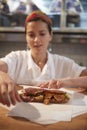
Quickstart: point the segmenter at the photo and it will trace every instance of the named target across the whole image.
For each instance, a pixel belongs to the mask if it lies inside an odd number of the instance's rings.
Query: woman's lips
[[[42,45],[36,45],[33,47],[38,48],[42,47]]]

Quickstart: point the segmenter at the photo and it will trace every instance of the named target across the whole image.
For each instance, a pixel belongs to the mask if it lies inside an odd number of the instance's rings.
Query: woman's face
[[[38,54],[39,52],[39,54],[42,53],[46,53],[47,49],[49,44],[52,39],[52,34],[50,34],[46,23],[40,20],[38,21],[33,21],[28,23],[26,29],[26,38],[28,46],[31,50],[31,52]]]

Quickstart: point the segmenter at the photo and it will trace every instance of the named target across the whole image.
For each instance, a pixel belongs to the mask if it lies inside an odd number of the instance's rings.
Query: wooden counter
[[[71,122],[60,122],[53,124],[49,125],[45,125],[45,126],[33,123],[28,121],[24,119],[23,119],[8,117],[7,117],[6,113],[7,115],[8,110],[4,109],[5,108],[0,107],[0,130],[33,130],[31,129],[36,130],[87,130],[87,113],[74,118],[73,118]]]

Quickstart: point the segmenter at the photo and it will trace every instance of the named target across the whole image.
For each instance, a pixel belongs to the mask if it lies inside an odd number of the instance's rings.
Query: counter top
[[[36,130],[59,130],[57,129],[62,130],[87,130],[87,113],[85,114],[83,114],[74,118],[73,118],[71,122],[59,122],[54,124],[48,125],[43,126],[43,125],[36,124],[21,118],[22,119],[18,118],[15,118],[9,117],[6,115],[8,111],[9,110],[3,109],[5,108],[0,107],[0,130],[19,130],[23,129],[24,130],[33,130],[31,129]]]

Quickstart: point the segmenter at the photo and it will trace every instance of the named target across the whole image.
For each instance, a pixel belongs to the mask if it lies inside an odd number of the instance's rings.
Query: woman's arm
[[[74,78],[70,78],[58,80],[57,83],[58,88],[63,87],[86,87],[87,89],[87,76],[81,76],[83,77]]]
[[[10,106],[11,102],[14,106],[16,103],[16,101],[21,101],[21,100],[17,92],[15,83],[14,82],[8,74],[7,71],[8,73],[8,66],[5,62],[1,61],[0,62],[0,103],[4,104],[5,105]]]
[[[6,73],[8,72],[8,67],[6,63],[2,61],[0,61],[0,71],[2,71]]]
[[[87,88],[87,76],[81,76],[83,77],[72,78],[68,78],[56,80],[51,80],[47,82],[41,83],[39,86],[42,88],[51,88],[49,89],[53,88],[56,89],[64,87],[83,87]]]

